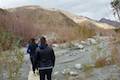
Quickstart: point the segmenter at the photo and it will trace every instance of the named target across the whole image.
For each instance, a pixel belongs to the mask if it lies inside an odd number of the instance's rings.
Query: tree
[[[120,0],[113,0],[111,3],[113,10],[115,17],[117,14],[117,16],[120,21]]]

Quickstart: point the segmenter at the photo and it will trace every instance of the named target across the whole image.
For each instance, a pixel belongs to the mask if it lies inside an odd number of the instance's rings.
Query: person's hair
[[[35,39],[33,38],[31,38],[29,42],[31,44],[35,44]]]
[[[41,44],[46,44],[46,39],[43,35],[40,39]]]

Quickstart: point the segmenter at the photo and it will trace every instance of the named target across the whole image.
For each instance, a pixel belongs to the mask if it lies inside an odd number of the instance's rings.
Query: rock
[[[80,52],[85,52],[86,50],[85,49],[81,49]]]
[[[81,44],[86,44],[86,42],[85,41],[81,41]]]
[[[59,47],[59,48],[64,49],[70,47],[68,45],[70,44],[66,43],[62,43],[64,44],[60,44]]]
[[[75,69],[79,70],[82,69],[82,65],[80,64],[75,64]]]
[[[55,75],[55,76],[59,74],[59,72],[57,71],[52,74]]]
[[[87,43],[84,45],[89,46],[91,44],[89,40],[84,41]]]
[[[96,44],[97,43],[95,39],[91,38],[89,38],[88,41],[90,41],[91,44]]]
[[[112,59],[113,58],[110,57],[106,58],[106,64],[109,65],[111,64],[112,60]]]
[[[56,41],[59,37],[57,33],[53,32],[52,32],[48,34],[44,34],[43,37],[44,35],[47,39],[48,40],[55,40]]]
[[[106,58],[106,61],[112,61],[112,59],[113,58],[110,57]]]
[[[52,47],[59,47],[59,45],[57,44],[52,44]]]
[[[76,56],[76,53],[70,53],[69,56]]]
[[[70,71],[69,74],[71,76],[77,76],[79,74],[75,71]]]
[[[83,49],[85,47],[81,44],[78,43],[74,44],[74,45],[80,49]]]
[[[63,75],[68,74],[70,71],[69,67],[68,69],[64,69],[62,72]]]
[[[77,46],[81,49],[85,48],[84,47],[84,46],[80,44]]]

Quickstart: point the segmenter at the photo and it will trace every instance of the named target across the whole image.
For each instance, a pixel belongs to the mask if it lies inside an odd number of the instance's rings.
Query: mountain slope
[[[14,33],[18,36],[22,37],[22,39],[26,41],[33,37],[45,34],[45,35],[56,34],[57,38],[58,39],[63,41],[67,41],[77,39],[84,39],[90,37],[91,37],[96,34],[108,35],[113,35],[114,33],[113,29],[115,28],[115,27],[105,23],[101,23],[99,22],[86,17],[81,16],[77,16],[65,11],[59,10],[55,10],[45,9],[38,6],[22,6],[24,7],[20,7],[7,9],[9,16],[9,18],[6,17],[5,20],[7,20],[6,23],[2,23],[8,27],[8,30]],[[113,34],[109,34],[110,31]]]
[[[13,9],[9,9],[12,13],[16,14],[16,16],[27,18],[27,19],[32,21],[32,22],[38,26],[40,25],[42,28],[42,26],[47,27],[49,26],[50,27],[54,26],[55,27],[67,26],[68,28],[68,26],[71,27],[77,26],[77,24],[75,23],[63,14],[59,12],[55,11],[47,10],[46,8],[46,10],[41,8],[37,6],[23,6],[25,7],[20,7]]]
[[[15,16],[15,20],[17,20],[17,23],[14,24],[19,24],[20,29],[22,29],[21,31],[17,31],[17,32],[21,33],[19,32],[24,32],[23,34],[26,34],[25,36],[23,35],[26,39],[26,36],[28,37],[27,40],[31,37],[43,34],[49,34],[54,33],[58,35],[59,37],[59,39],[68,40],[79,38],[80,38],[80,36],[85,34],[83,31],[81,34],[77,34],[78,32],[77,28],[81,26],[76,23],[71,19],[60,11],[44,9],[38,6],[22,6],[24,7],[20,7],[8,9],[9,12]],[[86,28],[84,28],[84,31],[88,31],[86,32],[92,31]],[[30,35],[30,31],[32,35],[31,36],[27,36],[28,33],[27,33],[28,31]],[[15,28],[18,28],[18,25],[16,25]],[[94,35],[88,35],[90,37]],[[80,27],[79,29],[81,29]],[[16,29],[15,31],[16,32]]]
[[[115,27],[115,26],[110,24],[98,21],[96,21],[87,17],[81,16],[77,16],[66,11],[60,11],[67,16],[75,22],[75,23],[82,24],[82,22],[87,22],[85,23],[90,22],[92,24],[96,25],[96,27],[103,29],[114,29]]]
[[[31,28],[31,30],[34,30],[30,32],[35,35],[30,36],[32,37],[35,36],[39,34],[51,34],[49,33],[54,32],[58,34],[63,37],[65,35],[66,37],[72,34],[68,32],[73,32],[72,28],[75,27],[80,26],[74,22],[65,15],[63,13],[55,11],[53,11],[41,8],[37,6],[23,6],[25,7],[21,7],[10,9],[8,9],[9,12],[13,14],[14,14],[17,19],[22,25],[22,23],[25,24],[20,26],[24,28],[27,27],[28,29]],[[29,28],[28,27],[29,25]]]

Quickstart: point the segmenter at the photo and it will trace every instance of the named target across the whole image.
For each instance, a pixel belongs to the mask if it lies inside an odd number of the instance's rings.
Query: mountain
[[[44,9],[38,6],[23,6],[25,7],[20,7],[12,9],[8,9],[8,12],[9,10],[12,14],[13,13],[18,17],[20,17],[28,19],[28,20],[33,22],[37,27],[54,27],[52,26],[57,27],[61,27],[65,26],[63,27],[68,26],[70,27],[79,26],[70,19],[60,12],[50,10]]]
[[[114,21],[108,19],[102,18],[103,19],[99,20],[99,22],[106,23],[113,26],[118,27],[120,27],[120,22]]]
[[[1,16],[5,15],[5,16],[1,18],[4,18],[0,20],[0,24],[1,24],[7,27],[8,30],[16,35],[21,37],[24,41],[28,41],[30,38],[41,35],[46,34],[44,35],[49,35],[53,36],[54,33],[57,37],[55,37],[55,40],[59,40],[63,42],[66,41],[77,39],[85,39],[89,37],[91,37],[99,33],[102,35],[113,35],[114,33],[113,29],[115,28],[114,26],[104,23],[99,22],[91,19],[87,17],[82,16],[78,16],[70,13],[66,11],[54,9],[46,9],[39,6],[29,5],[31,6],[25,6],[3,10],[7,12],[7,15],[3,14]],[[112,34],[109,34],[110,33]]]
[[[89,18],[87,17],[81,16],[77,16],[66,11],[61,11],[61,12],[71,19],[80,26],[85,28],[85,27],[90,29],[95,30],[95,31],[97,34],[110,36],[115,35],[115,33],[114,29],[116,29],[116,27],[109,24],[100,22]],[[112,34],[109,34],[110,33]]]
[[[68,39],[71,35],[72,37],[74,32],[73,28],[80,26],[74,22],[65,15],[63,13],[56,11],[45,9],[38,6],[22,6],[24,7],[20,7],[8,9],[9,12],[15,16],[16,20],[18,20],[16,24],[20,24],[13,27],[17,28],[20,27],[17,32],[18,32],[21,37],[21,34],[22,34],[22,37],[26,38],[26,40],[27,40],[32,37],[43,34],[49,34],[54,33],[63,38]],[[24,32],[23,35],[21,32]],[[15,31],[16,33],[16,30]],[[29,34],[31,35],[28,35]]]
[[[59,39],[68,40],[79,38],[81,38],[81,36],[85,34],[85,31],[87,34],[90,30],[90,32],[93,31],[86,28],[81,28],[80,25],[75,22],[61,11],[50,9],[45,9],[38,6],[22,6],[24,7],[20,7],[7,9],[7,11],[15,16],[15,19],[17,23],[13,24],[15,25],[14,27],[16,28],[20,27],[19,29],[15,30],[16,33],[16,31],[21,34],[18,35],[21,35],[28,39],[31,37],[35,36],[39,34],[41,35],[42,34],[49,34],[54,33],[58,35],[59,37]],[[83,30],[79,35],[79,31],[78,28],[84,30],[84,33]],[[89,35],[90,34],[85,35],[88,37],[93,36],[93,34]],[[18,24],[20,25],[16,25],[14,24]],[[23,34],[20,32],[24,32]],[[30,34],[32,35],[27,35]],[[17,31],[18,30],[20,31]]]
[[[94,25],[96,25],[96,27],[103,29],[114,29],[116,27],[113,25],[111,25],[107,23],[105,23],[91,19],[87,17],[83,16],[78,16],[70,13],[66,11],[62,11],[62,13],[63,13],[71,19],[76,23],[80,25],[80,24],[84,23],[82,22],[88,23],[88,22]]]

